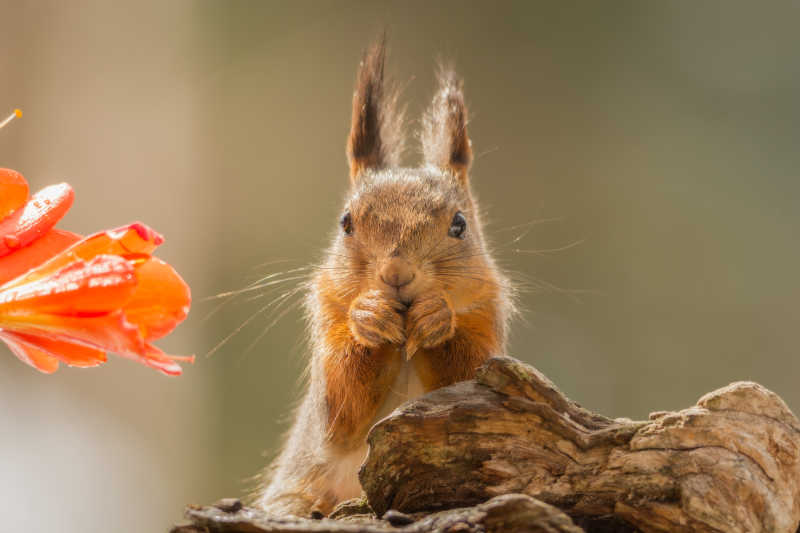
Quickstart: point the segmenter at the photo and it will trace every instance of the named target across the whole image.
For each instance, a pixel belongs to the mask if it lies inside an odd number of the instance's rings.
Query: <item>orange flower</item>
[[[107,351],[115,352],[171,375],[181,374],[181,369],[176,361],[193,361],[192,357],[168,356],[149,342],[169,334],[187,315],[191,300],[189,288],[172,267],[151,255],[164,238],[141,222],[84,237],[52,228],[71,205],[73,194],[70,187],[65,184],[45,188],[21,206],[27,195],[27,185],[19,174],[0,168],[0,213],[11,213],[0,221],[0,337],[18,358],[44,372],[55,372],[60,361],[72,366],[87,367],[99,365],[105,361]]]

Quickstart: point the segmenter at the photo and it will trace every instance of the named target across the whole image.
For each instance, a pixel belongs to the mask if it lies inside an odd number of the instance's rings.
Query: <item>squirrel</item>
[[[284,446],[265,474],[269,480],[257,495],[257,506],[274,515],[321,516],[329,514],[337,503],[362,495],[357,472],[367,453],[366,435],[373,424],[404,402],[435,389],[473,378],[477,369],[487,358],[504,353],[508,319],[513,310],[512,289],[487,249],[476,199],[471,191],[469,171],[473,157],[461,81],[452,70],[440,69],[438,91],[422,119],[420,136],[425,164],[418,168],[400,168],[399,161],[403,145],[403,110],[398,107],[398,90],[384,82],[385,39],[368,47],[359,66],[352,106],[352,121],[346,149],[349,165],[350,187],[336,234],[324,258],[311,277],[305,307],[309,326],[311,355],[308,384]]]

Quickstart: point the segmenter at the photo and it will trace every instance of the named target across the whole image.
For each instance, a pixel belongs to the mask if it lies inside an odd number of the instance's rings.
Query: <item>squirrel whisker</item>
[[[284,308],[262,331],[244,350],[244,354],[249,353],[268,332],[288,313],[297,308],[302,303],[302,299],[298,299],[293,303],[284,307]],[[307,287],[304,286],[298,287],[280,296],[281,301],[272,312],[275,313],[283,304],[302,291],[307,289]]]
[[[529,254],[536,255],[545,256],[549,254],[556,253],[568,250],[584,243],[585,241],[583,238],[563,246],[554,248],[544,249],[535,249],[531,250],[515,249],[511,251],[518,253]]]
[[[276,280],[263,284],[259,288],[263,289],[266,286],[273,286],[273,289],[278,289],[281,284],[291,281],[307,280],[303,282],[300,282],[293,288],[264,305],[226,336],[205,355],[209,357],[215,353],[230,340],[261,315],[277,304],[279,306],[282,300],[280,299],[286,294],[290,294],[294,291],[300,291],[308,287],[307,276],[295,276],[293,277],[280,280]],[[243,294],[245,290],[239,291],[232,291],[232,297],[222,303],[206,317],[206,319],[215,313],[219,312],[221,308],[230,303]],[[270,294],[271,289],[251,299],[262,297]],[[249,287],[248,290],[255,290],[257,287]]]

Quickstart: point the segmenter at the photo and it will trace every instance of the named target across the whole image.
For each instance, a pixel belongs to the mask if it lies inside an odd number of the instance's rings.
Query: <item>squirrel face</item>
[[[415,169],[399,168],[366,173],[355,183],[341,218],[339,234],[335,240],[331,267],[357,281],[357,291],[379,289],[408,306],[422,293],[437,289],[448,292],[457,307],[469,305],[470,295],[480,293],[481,283],[479,273],[489,268],[479,225],[468,188],[454,174],[432,167]]]
[[[468,310],[482,302],[502,300],[507,284],[486,250],[476,205],[471,194],[469,171],[472,161],[472,147],[467,132],[467,111],[460,81],[451,70],[439,72],[439,89],[421,121],[420,137],[424,161],[420,168],[406,168],[398,165],[404,145],[403,110],[397,106],[397,92],[384,83],[385,44],[381,42],[367,51],[358,73],[353,97],[351,130],[347,142],[347,153],[350,170],[350,193],[341,214],[339,231],[316,278],[317,292],[338,309],[346,309],[360,294],[376,290],[407,308],[423,296],[445,292],[455,313]]]

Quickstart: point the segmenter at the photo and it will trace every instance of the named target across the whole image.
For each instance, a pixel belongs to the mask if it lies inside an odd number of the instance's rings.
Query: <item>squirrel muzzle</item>
[[[412,302],[418,291],[414,289],[418,284],[413,282],[418,281],[419,275],[417,267],[409,261],[401,256],[394,255],[385,259],[380,265],[378,269],[378,277],[386,290],[399,300],[404,303],[408,304]]]

